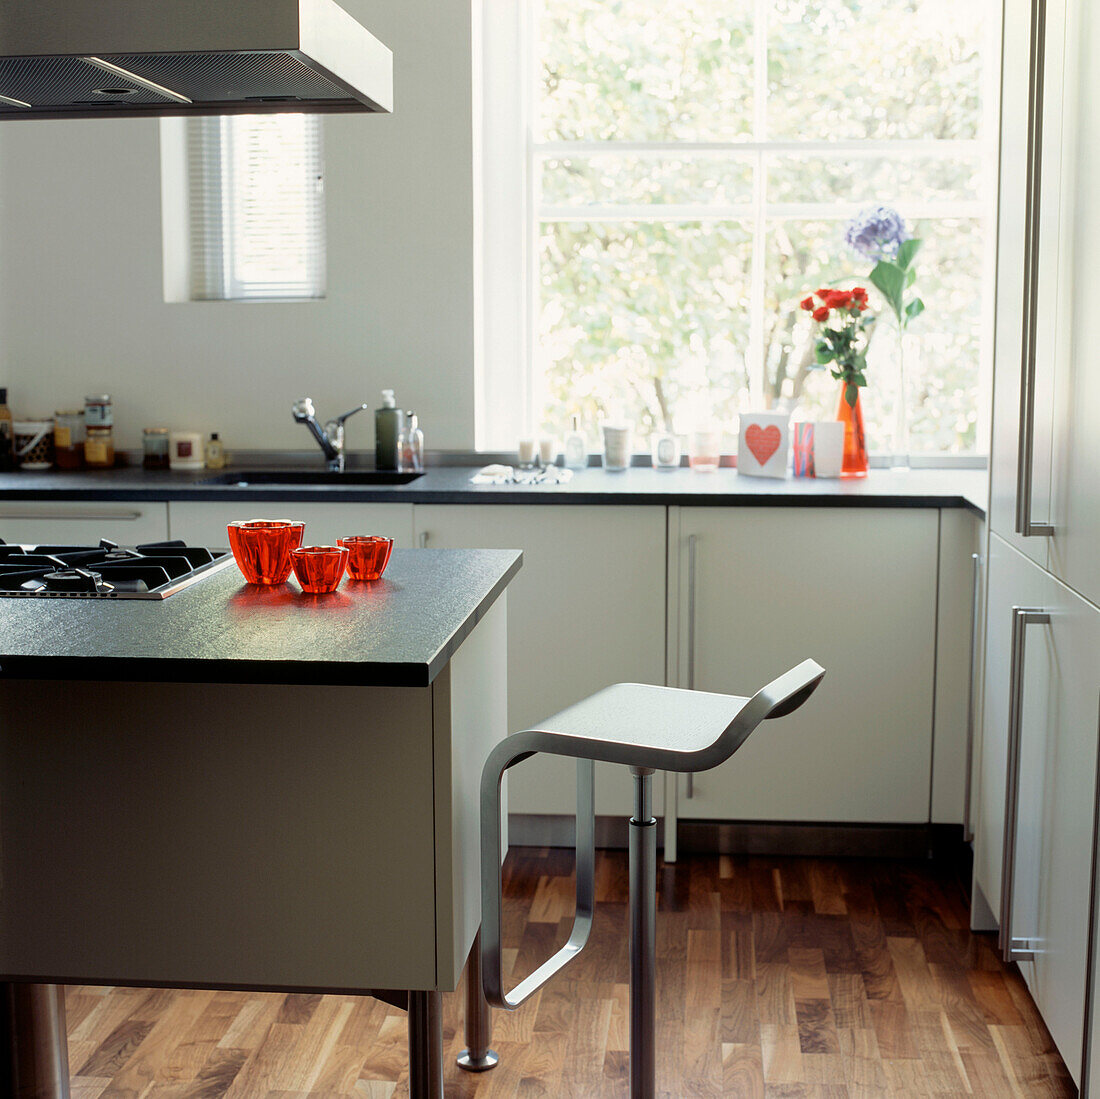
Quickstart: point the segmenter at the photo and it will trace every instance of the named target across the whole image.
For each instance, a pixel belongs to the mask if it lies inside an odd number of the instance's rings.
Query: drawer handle
[[[1012,927],[1012,905],[1014,886],[1021,743],[1026,630],[1029,625],[1050,624],[1050,614],[1042,610],[1013,607],[1010,655],[1010,703],[1009,707],[1004,839],[1002,869],[1000,946],[1005,962],[1033,960],[1034,948],[1030,940],[1014,938]]]
[[[0,511],[0,521],[35,521],[39,520],[74,521],[135,521],[141,519],[145,513],[138,511],[116,512],[78,512],[57,514],[53,513],[28,513]]]
[[[1031,23],[1028,137],[1026,179],[1023,323],[1015,531],[1023,537],[1052,536],[1055,530],[1052,524],[1032,522],[1032,492],[1034,449],[1034,419],[1039,278],[1040,220],[1044,93],[1044,62],[1046,31],[1046,0],[1032,0]]]

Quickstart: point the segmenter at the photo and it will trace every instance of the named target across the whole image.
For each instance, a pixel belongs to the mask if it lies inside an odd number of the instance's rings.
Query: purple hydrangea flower
[[[900,244],[911,239],[900,214],[892,208],[885,206],[878,206],[862,210],[849,222],[845,234],[845,241],[859,254],[875,262],[896,257]]]

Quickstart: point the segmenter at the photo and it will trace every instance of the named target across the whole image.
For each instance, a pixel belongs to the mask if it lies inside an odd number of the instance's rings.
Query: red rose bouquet
[[[856,287],[850,290],[821,288],[800,302],[801,309],[810,312],[814,321],[821,325],[815,348],[816,366],[823,368],[832,364],[831,373],[833,377],[845,383],[844,398],[849,407],[854,407],[858,396],[858,388],[866,385],[866,355],[870,331],[876,318],[868,313],[868,293],[863,287]]]

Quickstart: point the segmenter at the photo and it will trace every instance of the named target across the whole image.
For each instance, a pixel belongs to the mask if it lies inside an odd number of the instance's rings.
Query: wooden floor
[[[1019,978],[1000,964],[991,937],[968,933],[965,896],[954,873],[938,864],[699,856],[662,869],[658,940],[658,1095],[777,1099],[1057,1097],[1077,1094]],[[395,1099],[406,1095],[405,1014],[368,998],[73,987],[67,997],[74,1098],[155,1096],[289,1099],[326,1096]],[[493,1013],[499,1067],[479,1077],[462,1073],[453,1062],[462,1044],[458,995],[445,997],[446,1094],[450,1097],[625,1097],[627,1093],[626,855],[611,851],[598,858],[596,927],[589,947],[580,959],[517,1013]],[[527,973],[566,937],[571,909],[571,852],[519,848],[506,864],[506,960],[515,979]]]

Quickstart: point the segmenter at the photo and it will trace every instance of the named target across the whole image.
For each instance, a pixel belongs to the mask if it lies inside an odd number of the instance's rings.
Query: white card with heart
[[[739,473],[755,476],[786,478],[788,471],[790,436],[789,427],[789,414],[777,412],[742,413],[740,423],[737,469]]]

